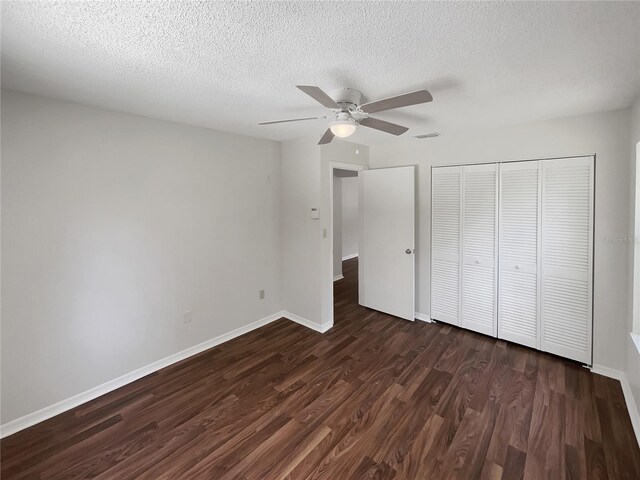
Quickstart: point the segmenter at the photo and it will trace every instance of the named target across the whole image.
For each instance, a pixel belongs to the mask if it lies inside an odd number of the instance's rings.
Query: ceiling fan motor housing
[[[342,109],[352,111],[357,109],[361,102],[362,96],[361,91],[351,88],[345,87],[331,90],[328,94]]]

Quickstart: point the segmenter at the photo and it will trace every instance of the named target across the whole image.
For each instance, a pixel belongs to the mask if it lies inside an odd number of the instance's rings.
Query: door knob
[[[410,254],[412,253],[412,249],[406,249],[405,252],[406,254]]]

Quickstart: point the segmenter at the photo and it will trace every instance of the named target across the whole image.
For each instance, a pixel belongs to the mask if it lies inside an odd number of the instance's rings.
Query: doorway
[[[348,308],[358,304],[358,175],[357,171],[334,168],[333,173],[333,254],[334,306],[334,321],[339,321],[346,317]]]
[[[322,302],[323,332],[333,327],[335,306],[334,295],[335,286],[344,278],[344,272],[339,272],[337,266],[343,267],[341,259],[349,254],[334,251],[334,176],[351,177],[357,171],[358,197],[358,211],[357,220],[358,242],[357,256],[344,262],[357,258],[356,267],[349,270],[358,276],[353,279],[353,291],[357,291],[357,304],[375,310],[413,321],[415,316],[415,166],[369,169],[363,165],[328,161],[328,168],[323,180],[327,210],[327,227],[323,228],[322,233],[327,242],[323,242]],[[335,242],[338,249],[342,250],[342,240]]]

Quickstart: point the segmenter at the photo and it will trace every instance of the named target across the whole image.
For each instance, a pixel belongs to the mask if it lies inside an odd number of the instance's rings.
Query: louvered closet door
[[[540,242],[540,213],[539,190],[541,186],[539,171],[541,165],[539,161],[529,161],[500,164],[499,277],[498,337],[507,340],[534,348],[539,348],[538,293],[538,265]]]
[[[593,187],[593,157],[579,157],[575,158],[542,161],[542,271],[541,302],[541,350],[590,364],[591,360],[592,326],[592,289]]]
[[[432,223],[431,291],[431,318],[440,321],[460,326],[459,305],[460,281],[460,246],[461,200],[461,167],[438,167],[432,169]]]
[[[461,292],[462,327],[488,335],[497,336],[496,270],[497,230],[496,226],[497,212],[497,164],[463,166],[463,201],[462,220],[463,258]]]

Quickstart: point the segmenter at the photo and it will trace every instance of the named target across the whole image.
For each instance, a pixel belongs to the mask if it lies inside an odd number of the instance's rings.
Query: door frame
[[[330,179],[329,184],[329,210],[330,222],[327,222],[330,226],[327,233],[330,247],[329,251],[330,255],[324,260],[329,263],[330,267],[328,270],[328,284],[332,286],[328,290],[329,299],[328,304],[332,306],[327,313],[327,321],[329,328],[333,326],[334,322],[334,300],[333,286],[334,282],[333,267],[333,260],[334,242],[333,238],[334,226],[334,191],[333,186],[334,170],[345,170],[357,172],[370,169],[364,165],[330,161],[329,164]]]

